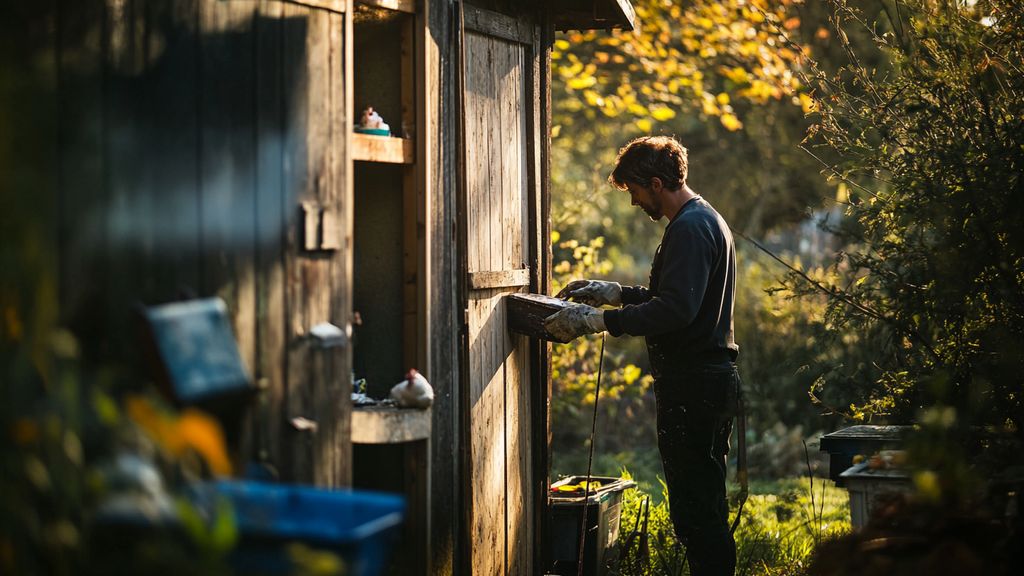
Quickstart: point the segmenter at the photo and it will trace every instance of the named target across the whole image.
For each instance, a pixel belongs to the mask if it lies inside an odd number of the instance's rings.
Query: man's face
[[[646,187],[628,181],[626,185],[631,197],[631,205],[638,206],[654,221],[660,220],[663,216],[661,199],[652,187]]]

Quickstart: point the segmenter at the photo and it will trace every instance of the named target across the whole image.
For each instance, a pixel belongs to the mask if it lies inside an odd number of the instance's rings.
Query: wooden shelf
[[[415,13],[416,5],[415,0],[356,0],[361,4],[403,12],[410,13]]]
[[[392,407],[368,406],[353,408],[351,438],[353,443],[362,444],[388,444],[428,439],[431,431],[431,409],[404,409]]]
[[[414,140],[394,137],[380,136],[358,133],[353,133],[353,159],[360,161],[380,162],[389,163],[410,164],[414,163],[415,157]]]

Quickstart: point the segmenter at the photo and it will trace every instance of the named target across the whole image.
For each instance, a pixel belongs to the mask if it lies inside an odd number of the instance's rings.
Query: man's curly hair
[[[616,166],[607,180],[618,189],[625,190],[628,181],[641,186],[649,187],[652,179],[657,176],[668,190],[675,190],[686,184],[688,170],[688,151],[675,138],[666,136],[645,136],[634,139],[621,148],[616,159]]]

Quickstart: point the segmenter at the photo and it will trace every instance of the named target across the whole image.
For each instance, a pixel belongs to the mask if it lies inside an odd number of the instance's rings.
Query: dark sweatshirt
[[[723,218],[702,197],[698,196],[685,204],[667,226],[653,262],[649,286],[622,287],[622,309],[605,310],[604,318],[608,332],[615,337],[624,334],[646,337],[653,373],[656,378],[696,365],[735,360],[738,351],[733,332],[733,306],[735,294],[736,257],[732,234]]]

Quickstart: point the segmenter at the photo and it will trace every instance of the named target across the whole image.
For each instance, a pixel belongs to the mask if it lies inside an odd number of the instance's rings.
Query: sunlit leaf
[[[660,107],[662,108],[657,108],[651,111],[651,115],[655,120],[662,121],[666,121],[671,119],[676,116],[676,112],[672,108],[666,107]]]

